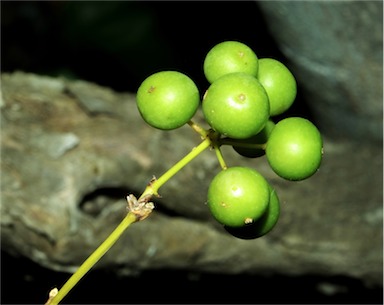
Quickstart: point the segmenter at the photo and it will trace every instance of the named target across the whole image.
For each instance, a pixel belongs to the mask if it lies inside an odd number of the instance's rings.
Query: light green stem
[[[101,258],[115,243],[120,237],[125,230],[133,223],[137,220],[136,215],[128,213],[118,226],[115,229],[95,251],[89,256],[71,277],[67,281],[58,292],[56,296],[47,302],[46,305],[55,305],[59,303],[69,292],[81,279]]]
[[[204,139],[208,136],[209,132],[210,131],[203,128],[199,125],[193,121],[191,119],[189,122],[188,120],[188,125],[196,132],[201,135],[202,139]]]
[[[153,183],[149,184],[143,193],[140,198],[148,195],[152,195],[159,196],[158,191],[160,187],[164,184],[178,172],[187,164],[190,162],[203,151],[211,145],[211,140],[208,136],[204,141],[201,142],[198,146],[193,148],[191,152],[189,153],[182,159],[174,165],[166,172],[159,178],[154,181]]]
[[[223,170],[227,169],[227,165],[226,164],[223,156],[219,145],[215,144],[214,147],[214,149],[216,153],[217,158],[221,167]]]
[[[46,302],[45,305],[57,305],[82,278],[101,258],[115,243],[119,239],[122,234],[130,225],[138,220],[137,215],[129,212],[119,225],[116,228],[105,240],[83,263],[79,268],[67,281],[58,292],[56,296]],[[158,190],[164,184],[187,164],[191,161],[203,151],[211,145],[211,139],[208,137],[203,141],[182,159],[173,166],[158,179],[148,185],[140,198],[150,195],[158,195]]]

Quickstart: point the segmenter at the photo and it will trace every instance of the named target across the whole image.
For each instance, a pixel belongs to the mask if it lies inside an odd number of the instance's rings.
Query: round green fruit
[[[208,191],[208,198],[207,202],[211,213],[218,222],[224,225],[232,227],[240,227],[253,222],[260,218],[265,212],[269,203],[270,193],[268,183],[260,173],[253,169],[246,167],[230,167],[217,174],[211,181]]]
[[[265,89],[268,95],[270,104],[270,115],[275,116],[285,112],[293,103],[297,94],[297,84],[293,75],[285,65],[279,61],[271,58],[263,58],[259,60],[258,79]]]
[[[242,227],[234,227],[224,226],[227,232],[234,236],[238,238],[245,239],[253,239],[258,238],[265,235],[271,231],[276,225],[280,215],[280,202],[277,194],[273,187],[270,186],[270,197],[269,204],[267,209],[261,218],[252,223],[243,225]]]
[[[244,140],[240,140],[242,145],[233,145],[233,149],[239,154],[245,157],[250,158],[256,158],[265,155],[265,149],[261,148],[252,148],[244,146],[245,143],[245,145],[249,144],[254,145],[259,145],[267,143],[269,136],[274,128],[275,124],[272,120],[268,120],[264,128],[256,135],[250,138]]]
[[[289,117],[278,122],[272,132],[267,143],[266,151],[266,155],[268,162],[275,173],[281,177],[288,180],[303,180],[313,175],[318,169],[321,163],[323,152],[323,144],[321,134],[314,124],[305,118],[295,117]]]
[[[203,113],[207,122],[214,130],[223,135],[235,139],[245,139],[253,136],[260,132],[264,127],[269,117],[269,103],[267,94],[263,87],[255,77],[245,73],[238,72],[228,74],[221,77],[215,81],[210,85],[203,98],[202,107]]]
[[[207,54],[204,61],[203,68],[206,79],[211,83],[223,75],[235,72],[243,72],[251,75],[255,77],[257,76],[258,66],[258,58],[252,49],[243,43],[236,41],[224,41],[214,46]]]
[[[195,83],[189,77],[182,73],[175,71],[162,71],[151,75],[144,80],[139,87],[136,96],[138,109],[142,117],[146,123],[153,127],[164,130],[169,130],[179,128],[188,122],[195,114],[200,104],[200,96],[199,91]]]

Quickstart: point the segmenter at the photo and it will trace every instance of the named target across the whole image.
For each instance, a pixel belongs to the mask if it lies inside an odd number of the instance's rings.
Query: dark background
[[[280,60],[289,67],[289,63],[277,47],[266,26],[256,1],[84,1],[30,1],[22,2],[2,1],[2,71],[7,72],[19,70],[53,76],[60,76],[85,80],[109,87],[120,92],[136,92],[141,82],[152,73],[163,70],[177,70],[190,76],[196,83],[202,95],[209,85],[203,74],[203,61],[206,54],[215,44],[227,40],[235,40],[243,42],[252,48],[259,58],[270,57]],[[309,118],[310,113],[298,90],[298,96],[293,106],[285,115],[299,114]]]
[[[239,40],[253,48],[259,57],[273,56],[284,60],[267,31],[255,2],[199,2],[177,1],[166,2],[108,1],[80,1],[2,2],[2,71],[21,70],[51,75],[63,75],[93,81],[101,85],[110,87],[118,91],[136,91],[140,83],[146,76],[160,70],[173,69],[189,74],[203,89],[207,84],[202,74],[202,62],[207,51],[217,43],[226,40]]]
[[[202,62],[207,51],[217,43],[226,40],[239,40],[250,46],[259,57],[273,57],[290,66],[270,35],[255,1],[196,2],[178,1],[171,2],[101,1],[37,1],[1,1],[1,72],[22,71],[85,80],[123,92],[135,92],[143,79],[153,73],[162,70],[177,70],[187,74],[194,80],[202,92],[207,88],[208,84],[203,75]],[[299,303],[307,304],[312,303],[382,303],[382,289],[366,288],[358,281],[346,278],[326,278],[315,275],[300,277],[290,277],[279,275],[268,277],[244,275],[198,274],[193,271],[177,270],[151,270],[135,277],[120,278],[111,270],[92,270],[65,299],[63,303]],[[2,248],[1,263],[2,276],[1,303],[43,303],[50,288],[62,285],[70,275],[48,270],[24,258],[11,256]],[[286,115],[298,114],[311,118],[305,101],[300,94],[300,83],[297,101]],[[323,294],[319,289],[320,283],[332,283],[339,293]]]
[[[119,277],[111,270],[91,270],[70,292],[63,300],[62,304],[189,304],[193,303],[206,304],[382,304],[382,289],[376,288],[367,289],[357,280],[344,277],[324,277],[316,275],[310,275],[295,277],[276,275],[268,277],[252,275],[199,274],[193,271],[177,270],[151,270],[134,277]],[[51,271],[25,259],[12,257],[2,251],[2,271],[1,304],[44,304],[50,289],[62,286],[71,274]],[[338,289],[338,293],[325,294],[319,288],[323,284]]]

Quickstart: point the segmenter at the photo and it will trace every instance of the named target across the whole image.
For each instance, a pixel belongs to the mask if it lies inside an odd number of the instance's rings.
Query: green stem
[[[196,132],[201,135],[202,139],[208,138],[207,137],[209,133],[209,130],[206,130],[196,123],[194,121],[190,120],[188,123],[189,126]]]
[[[82,278],[101,258],[115,243],[129,226],[138,220],[137,216],[133,213],[129,212],[126,216],[110,235],[105,240],[83,263],[78,269],[67,281],[58,292],[57,295],[47,301],[44,305],[57,305]],[[160,178],[149,184],[143,193],[140,198],[150,195],[158,195],[159,188],[164,184],[187,164],[191,161],[203,151],[211,145],[211,139],[208,137],[203,141],[182,159],[173,166],[160,177]]]
[[[55,305],[59,303],[69,292],[81,279],[101,258],[115,243],[120,237],[125,230],[133,223],[137,220],[136,215],[128,213],[118,226],[115,229],[95,251],[89,256],[71,277],[67,281],[58,292],[57,295],[47,302],[46,305]]]
[[[204,141],[201,142],[198,146],[193,148],[191,152],[187,154],[187,155],[174,165],[166,172],[159,178],[150,183],[140,197],[141,199],[145,196],[152,195],[159,196],[158,191],[160,187],[164,184],[178,172],[187,164],[190,162],[203,151],[211,145],[211,140],[208,136]]]
[[[213,148],[214,148],[216,155],[220,165],[223,170],[227,169],[227,166],[224,159],[220,148],[221,144],[221,134],[217,132],[212,131],[210,134],[210,136]]]
[[[227,165],[226,164],[223,156],[219,145],[215,144],[214,145],[214,149],[216,153],[216,155],[220,165],[223,170],[227,169]]]

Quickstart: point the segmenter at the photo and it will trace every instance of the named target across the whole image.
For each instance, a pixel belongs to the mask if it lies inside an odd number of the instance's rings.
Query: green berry
[[[216,80],[210,85],[203,98],[202,107],[203,113],[208,124],[217,132],[225,136],[236,139],[245,139],[253,136],[260,132],[264,127],[269,117],[269,103],[267,94],[263,87],[255,77],[245,73],[238,72],[225,75]]]
[[[169,130],[179,128],[188,122],[195,115],[200,103],[200,96],[199,91],[196,85],[189,77],[182,73],[175,71],[162,71],[151,75],[144,80],[139,87],[137,93],[137,104],[139,112],[146,123],[153,127],[164,130]]]
[[[221,224],[232,227],[241,227],[248,223],[252,223],[261,217],[268,207],[270,195],[269,187],[268,183],[260,173],[253,169],[246,167],[231,167],[223,170],[214,177],[211,182],[208,191],[208,206],[214,218]]]
[[[321,134],[314,124],[305,118],[295,117],[289,117],[278,122],[272,132],[267,143],[266,152],[266,156],[269,163],[274,172],[281,177],[288,180],[303,180],[313,175],[318,169],[321,163],[323,151],[323,146]]]
[[[214,46],[207,54],[204,61],[203,68],[206,79],[211,83],[225,74],[236,72],[243,72],[251,75],[255,77],[257,76],[258,68],[258,57],[250,47],[238,41],[224,41]]]
[[[271,231],[275,226],[279,218],[280,214],[280,202],[277,194],[273,187],[269,185],[270,194],[270,198],[268,207],[266,211],[261,218],[252,223],[244,225],[243,227],[234,227],[224,226],[225,229],[232,235],[238,238],[245,239],[254,239],[265,235]]]
[[[268,95],[270,104],[270,115],[275,116],[285,112],[293,103],[296,97],[297,91],[297,86],[296,81],[293,75],[285,65],[279,61],[271,58],[263,58],[259,60],[258,79],[265,89]]]
[[[251,144],[255,145],[255,144],[259,145],[267,143],[269,136],[274,128],[275,124],[272,120],[268,120],[264,128],[256,135],[250,138],[241,141],[242,144]],[[245,157],[250,158],[256,158],[265,155],[265,149],[261,148],[252,148],[240,145],[233,145],[233,149],[239,154]]]

